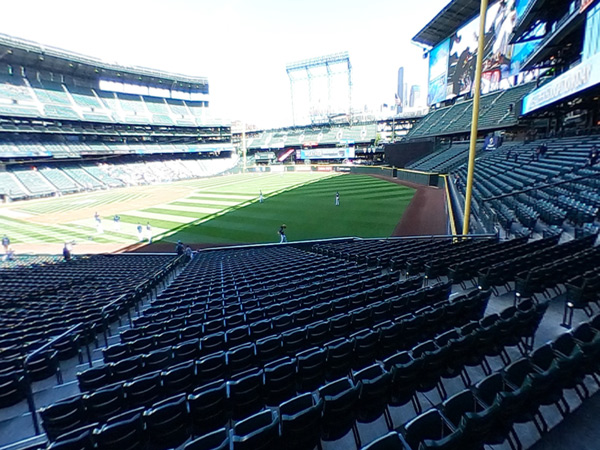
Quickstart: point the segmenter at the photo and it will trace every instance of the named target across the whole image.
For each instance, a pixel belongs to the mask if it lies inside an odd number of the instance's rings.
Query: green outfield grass
[[[326,178],[266,197],[262,204],[256,201],[242,207],[235,207],[226,213],[213,218],[206,219],[200,223],[185,226],[164,239],[170,242],[180,240],[186,242],[224,243],[273,242],[279,239],[277,232],[281,224],[286,224],[288,240],[293,241],[348,236],[373,237],[386,237],[391,235],[414,194],[415,190],[369,176],[345,175]],[[340,192],[340,206],[335,206],[335,192]]]
[[[266,173],[262,174],[244,174],[178,182],[165,185],[126,188],[14,203],[0,206],[0,233],[9,235],[13,243],[59,243],[72,240],[80,242],[130,245],[138,240],[136,229],[137,224],[151,223],[154,238],[170,242],[180,239],[187,243],[231,243],[272,242],[278,240],[277,229],[283,223],[287,223],[289,240],[299,240],[343,236],[381,237],[390,235],[414,194],[414,190],[368,176],[348,175],[333,175],[329,173]],[[103,234],[96,232],[93,211],[97,211],[103,219]],[[121,230],[115,230],[112,217],[115,212],[121,216]],[[340,191],[341,204],[338,208],[334,206],[335,191]],[[168,201],[164,202],[164,192],[169,189],[176,194]],[[263,204],[258,204],[258,195],[261,189],[266,199]],[[131,204],[140,207],[132,210]]]

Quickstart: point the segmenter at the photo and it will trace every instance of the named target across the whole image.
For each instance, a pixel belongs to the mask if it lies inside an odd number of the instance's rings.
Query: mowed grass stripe
[[[103,236],[107,240],[111,242],[125,243],[131,241],[132,237],[131,235],[113,231],[111,228],[107,230],[105,226],[103,235],[98,235],[95,228],[82,225],[80,224],[73,223],[64,225],[64,227],[67,227],[82,233],[88,233],[88,235],[93,236],[95,240],[97,236]]]
[[[194,195],[186,198],[214,198],[228,200],[228,199],[233,200],[237,200],[242,201],[249,200],[255,197],[252,195],[242,195],[238,193],[224,193],[206,192],[202,192],[203,195],[194,194]]]
[[[178,214],[180,211],[193,212],[205,214],[212,214],[220,211],[224,208],[198,206],[198,204],[192,203],[187,203],[183,205],[172,203],[163,205],[159,205],[153,209],[161,209],[167,211],[171,211],[170,214]],[[150,211],[150,208],[144,210]]]
[[[183,208],[205,208],[205,207],[212,210],[216,212],[221,210],[221,208],[212,207],[208,207],[204,206],[201,202],[177,201],[166,204],[165,207],[184,210]]]
[[[218,212],[219,210],[212,212],[206,213],[202,213],[194,211],[171,210],[159,208],[149,208],[142,211],[145,213],[159,214],[166,217],[169,215],[165,214],[171,212],[176,213],[178,217],[186,217],[191,219],[184,223],[188,223],[196,219],[200,219],[211,215],[215,212]]]
[[[385,237],[390,236],[414,194],[414,190],[406,187],[371,177],[358,175],[345,175],[324,179],[298,187],[270,197],[262,204],[255,202],[243,208],[239,208],[195,226],[186,227],[168,238],[169,242],[181,239],[190,242],[272,242],[278,240],[277,231],[282,222],[288,225],[288,239],[293,240],[301,240],[344,236]],[[340,191],[341,207],[334,206],[335,194]]]
[[[152,228],[159,228],[169,230],[180,227],[182,224],[179,222],[173,222],[171,221],[154,219],[150,220],[146,217],[142,216],[137,216],[125,214],[120,214],[121,222],[126,223],[133,224],[137,225],[138,223],[144,225],[150,221]]]
[[[294,187],[309,182],[332,176],[330,173],[304,173],[300,174],[290,173],[288,174],[242,174],[231,177],[228,182],[223,183],[219,186],[207,186],[196,190],[196,192],[203,192],[214,188],[219,193],[230,193],[247,194],[252,191],[257,197],[261,189],[264,194],[286,188]],[[238,186],[240,190],[234,190],[232,186]]]
[[[21,221],[13,220],[13,224],[3,219],[0,222],[0,226],[3,228],[10,229],[20,235],[24,235],[22,231],[26,232],[26,236],[30,237],[29,241],[34,240],[42,242],[62,242],[73,239],[88,239],[89,235],[62,229],[52,225],[33,224]]]
[[[211,205],[224,206],[228,207],[236,205],[243,202],[239,201],[233,201],[217,200],[213,200],[205,196],[206,197],[197,197],[193,196],[195,197],[187,197],[188,200],[199,200],[198,204],[199,203],[206,205]]]
[[[170,214],[159,209],[159,212],[150,212],[146,210],[133,210],[127,211],[127,215],[141,217],[145,217],[147,221],[156,220],[163,220],[181,224],[190,222],[190,218],[180,215]]]
[[[2,227],[3,233],[8,235],[12,243],[53,242],[49,239],[46,236],[39,234],[33,230],[25,229],[25,230],[21,227],[3,224]]]
[[[38,199],[31,204],[19,205],[16,209],[38,215],[45,214],[66,212],[81,209],[95,207],[101,208],[103,205],[136,200],[147,196],[145,194],[125,193],[117,191],[108,193],[104,192],[98,193],[76,194],[64,197],[60,197],[45,199],[41,202]]]
[[[231,206],[236,206],[241,203],[236,203],[232,205],[223,205],[207,204],[200,202],[174,202],[164,206],[169,207],[172,205],[176,207],[175,209],[185,210],[187,208],[201,208],[212,213],[221,211],[228,208],[233,207]]]
[[[57,213],[64,215],[60,223],[43,224],[31,223],[19,218],[5,220],[3,227],[0,222],[0,229],[9,233],[14,242],[52,242],[61,243],[67,240],[93,240],[93,242],[128,242],[137,238],[136,225],[140,223],[145,226],[148,220],[152,226],[154,235],[177,228],[185,227],[189,222],[207,220],[214,214],[218,215],[225,211],[245,209],[237,206],[249,202],[258,204],[258,196],[261,189],[268,202],[275,192],[309,185],[314,182],[332,177],[329,173],[285,173],[278,174],[242,174],[207,179],[189,180],[156,186],[121,188],[112,190],[72,194],[62,197],[38,199],[25,202],[16,202],[10,205],[10,210],[36,215]],[[121,234],[112,231],[113,224],[112,217],[103,217],[104,234],[100,235],[96,233],[91,213],[89,218],[70,222],[69,212],[81,209],[96,210],[102,215],[104,205],[146,198],[162,193],[166,189],[178,189],[183,193],[178,201],[166,204],[162,201],[157,201],[156,205],[146,210],[120,211],[122,226]],[[189,200],[186,191],[188,187],[194,189],[197,199]],[[211,200],[211,205],[203,203],[204,199]],[[188,242],[202,242],[196,240]]]

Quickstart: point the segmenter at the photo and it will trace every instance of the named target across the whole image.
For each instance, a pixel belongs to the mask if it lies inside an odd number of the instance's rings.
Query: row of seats
[[[566,283],[568,280],[580,274],[582,267],[591,268],[599,266],[597,261],[600,254],[600,247],[593,247],[578,252],[574,252],[570,255],[536,267],[528,271],[517,274],[515,278],[515,299],[524,298],[534,298],[538,294],[545,294],[550,289],[556,290],[558,285]]]
[[[0,98],[8,100],[15,106],[17,115],[28,115],[32,117],[44,117],[67,120],[89,120],[97,122],[141,124],[172,126],[178,125],[192,127],[205,125],[207,101],[179,100],[111,92],[88,87],[79,80],[77,85],[73,85],[13,75],[3,75],[0,79]]]
[[[306,449],[314,447],[320,440],[336,440],[353,428],[359,446],[360,438],[355,428],[355,421],[370,423],[386,412],[387,405],[405,404],[417,390],[426,392],[437,385],[442,375],[450,376],[448,370],[460,366],[468,351],[478,349],[484,358],[487,347],[502,345],[503,341],[517,339],[534,331],[544,310],[530,305],[529,309],[512,308],[492,321],[473,322],[415,346],[410,352],[402,351],[374,365],[366,361],[353,367],[351,352],[338,361],[345,368],[340,379],[337,372],[326,378],[324,369],[316,370],[314,365],[329,358],[318,348],[290,357],[241,373],[227,381],[221,379],[195,389],[192,393],[169,398],[144,409],[133,410],[111,419],[103,426],[96,424],[84,425],[84,421],[74,419],[84,417],[86,410],[79,400],[63,404],[62,408],[42,411],[42,416],[48,416],[46,427],[64,425],[68,416],[72,427],[84,427],[57,437],[53,448],[60,448],[61,443],[72,445],[76,441],[88,448],[86,441],[102,441],[104,430],[113,426],[111,436],[121,446],[134,443],[138,446],[160,449],[181,445],[190,435],[203,437],[189,443],[187,448],[229,448],[229,445],[201,447],[208,442],[228,441],[231,432],[234,448],[277,448],[281,434],[289,448]],[[159,413],[164,422],[159,427],[153,417]],[[230,433],[218,427],[227,426],[233,424]],[[136,416],[135,426],[127,419]],[[287,419],[290,423],[280,423],[279,417]],[[455,354],[463,359],[456,362]],[[329,379],[335,380],[327,384],[322,384]],[[388,428],[392,424],[388,414]],[[296,398],[297,393],[308,391]]]
[[[510,127],[516,124],[518,120],[518,111],[513,107],[535,87],[535,83],[528,83],[509,89],[495,92],[482,96],[480,101],[479,124],[480,129],[494,129]],[[407,133],[406,139],[413,139],[431,136],[449,135],[468,132],[472,115],[472,100],[466,100],[447,107],[431,111]],[[418,161],[410,165],[419,170],[423,170]]]
[[[0,338],[0,407],[10,406],[24,399],[27,391],[26,379],[38,381],[55,375],[58,383],[63,383],[59,362],[77,356],[82,363],[82,347],[91,343],[99,332],[116,320],[173,270],[181,261],[170,256],[120,255],[116,256],[97,256],[70,262],[8,271],[2,274],[4,289],[0,297],[4,307],[0,323],[2,327]],[[74,325],[80,325],[79,330],[53,342],[51,347],[34,355],[30,354]],[[97,274],[91,279],[85,273],[89,271]]]
[[[184,179],[213,176],[232,168],[237,164],[238,156],[223,158],[180,159],[174,154],[168,159],[138,163],[133,162],[92,164],[83,162],[76,165],[72,163],[29,169],[19,168],[5,172],[0,179],[0,193],[4,193],[14,200],[52,195],[59,193],[63,194],[116,187],[174,181]],[[155,153],[167,150],[156,144],[146,144],[142,147],[130,149],[134,153]],[[68,157],[76,158],[81,155],[77,154]],[[168,149],[171,154],[174,149]],[[54,154],[57,158],[62,155]],[[180,150],[187,151],[187,147]]]
[[[322,127],[324,128],[312,127],[309,129],[285,129],[277,131],[269,130],[255,134],[251,134],[247,137],[246,146],[250,149],[279,149],[285,146],[301,146],[306,142],[316,142],[323,145],[328,144],[335,144],[345,141],[351,141],[357,143],[368,143],[375,140],[377,133],[377,123],[367,123],[362,125]]]
[[[139,374],[162,368],[178,360],[194,359],[211,354],[216,351],[239,349],[241,345],[255,349],[250,352],[263,362],[279,351],[289,354],[302,350],[303,345],[319,345],[328,340],[346,336],[367,326],[390,320],[439,303],[448,297],[448,288],[442,285],[425,288],[419,292],[413,292],[394,298],[377,300],[366,306],[348,305],[334,315],[325,314],[315,317],[308,315],[301,321],[258,322],[255,327],[239,327],[232,329],[230,333],[221,332],[210,334],[201,338],[194,337],[179,344],[154,350],[149,347],[142,348],[136,357],[130,357],[131,346],[119,346],[110,353],[112,362],[104,366],[96,366],[78,374],[81,390],[89,390],[108,382],[127,379]],[[465,316],[478,315],[481,308],[479,297],[440,307],[439,314],[444,313],[449,323],[457,320],[457,311],[463,307]],[[153,336],[137,341],[142,343],[151,342]]]
[[[510,290],[509,282],[514,282],[517,274],[527,272],[532,269],[547,262],[563,258],[571,254],[576,253],[592,246],[597,237],[590,235],[589,236],[576,239],[557,245],[558,236],[549,237],[534,241],[530,245],[529,252],[521,255],[512,255],[503,261],[495,263],[479,270],[478,275],[478,286],[484,289],[491,289],[498,295],[497,286],[505,286],[506,290]]]
[[[503,147],[496,151],[487,153],[478,158],[473,187],[475,207],[475,211],[484,208],[491,208],[501,219],[500,223],[508,232],[518,224],[528,229],[540,229],[553,225],[561,227],[571,224],[579,226],[594,222],[600,215],[599,205],[595,204],[595,194],[600,182],[597,176],[599,166],[589,166],[588,157],[591,147],[599,143],[598,138],[588,137],[575,138],[550,139],[517,146]],[[455,188],[462,198],[466,188],[467,166],[463,165],[454,173],[460,181]],[[545,155],[539,156],[535,151],[542,143],[548,149]],[[539,185],[539,189],[524,193],[519,191]],[[484,221],[483,226],[491,233],[493,224],[489,224]]]
[[[590,395],[583,380],[589,375],[598,382],[600,345],[599,315],[590,322],[582,324],[571,333],[566,333],[540,347],[526,357],[516,360],[501,370],[488,376],[471,388],[460,392],[405,424],[400,431],[391,433],[378,439],[363,450],[434,448],[458,449],[500,444],[509,437],[511,448],[522,448],[513,424],[533,422],[541,436],[548,431],[548,426],[539,408],[545,405],[555,405],[564,418],[571,411],[563,393],[566,389],[573,389],[583,399]]]

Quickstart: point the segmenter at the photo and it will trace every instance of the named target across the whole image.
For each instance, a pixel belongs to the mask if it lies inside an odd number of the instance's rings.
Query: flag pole
[[[485,26],[488,0],[481,0],[480,9],[480,22],[476,63],[476,67],[473,103],[472,119],[471,128],[467,179],[463,225],[463,235],[469,235],[469,227],[471,204],[473,182],[478,124],[479,112],[479,106],[481,87],[481,81],[483,54],[484,48]]]

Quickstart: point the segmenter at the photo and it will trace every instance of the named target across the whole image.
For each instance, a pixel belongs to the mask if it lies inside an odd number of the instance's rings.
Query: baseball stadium
[[[355,88],[361,68],[346,51],[289,62],[280,74],[289,83],[291,123],[270,128],[218,117],[212,95],[213,78],[119,63],[0,33],[0,402],[0,450],[519,450],[598,449],[600,438],[600,4],[599,0],[452,0],[416,27],[409,44],[418,47],[428,71],[423,107],[417,107],[420,86],[398,89],[393,107],[374,115],[356,107]]]

